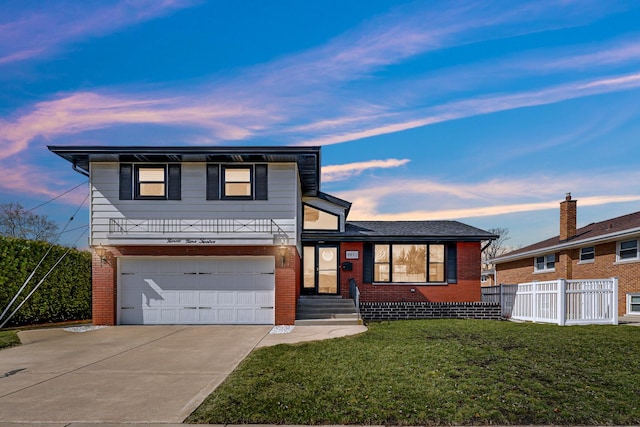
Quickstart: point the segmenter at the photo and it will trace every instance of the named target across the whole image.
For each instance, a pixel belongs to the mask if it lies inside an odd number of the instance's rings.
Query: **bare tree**
[[[482,260],[483,268],[489,269],[493,267],[491,263],[487,261],[502,255],[510,250],[511,248],[505,245],[506,241],[510,239],[509,234],[509,230],[506,228],[492,228],[487,231],[499,237],[495,240],[491,241],[482,254]]]
[[[32,240],[51,241],[56,235],[58,225],[45,216],[36,214],[25,210],[20,203],[14,202],[0,205],[0,235],[12,237]]]

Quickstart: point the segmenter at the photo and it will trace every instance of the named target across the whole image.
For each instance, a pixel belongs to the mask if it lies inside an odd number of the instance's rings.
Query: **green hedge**
[[[72,249],[10,321],[7,325],[13,326],[87,319],[91,319],[91,253]],[[2,312],[46,252],[52,245],[46,242],[17,239],[0,236],[0,314]],[[14,309],[66,251],[67,247],[55,245],[10,311]]]

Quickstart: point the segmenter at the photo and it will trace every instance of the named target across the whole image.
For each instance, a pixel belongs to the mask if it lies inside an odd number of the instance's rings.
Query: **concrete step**
[[[359,318],[351,319],[346,319],[334,318],[332,319],[299,319],[295,321],[295,326],[320,326],[335,325],[339,326],[346,325],[362,325],[363,321]]]
[[[299,319],[322,319],[341,318],[346,319],[355,318],[359,317],[358,313],[354,312],[346,313],[338,313],[316,312],[298,312],[296,317]]]
[[[357,313],[355,306],[347,307],[306,307],[298,306],[298,312],[307,313],[315,313],[340,314]]]
[[[301,296],[298,301],[297,307],[296,324],[304,325],[359,325],[363,323],[357,311],[353,299],[344,299],[340,296],[323,296]]]

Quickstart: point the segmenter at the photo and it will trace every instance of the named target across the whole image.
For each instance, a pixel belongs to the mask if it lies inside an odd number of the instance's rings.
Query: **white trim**
[[[619,263],[623,263],[636,262],[640,261],[640,239],[627,239],[629,240],[621,240],[616,243],[616,260],[615,264]],[[620,258],[621,244],[627,242],[633,241],[635,240],[636,244],[636,253],[635,257],[622,259]]]
[[[640,311],[631,311],[631,297],[636,296],[640,297],[640,293],[636,292],[637,293],[627,293],[626,296],[626,314],[629,315],[640,315]]]
[[[555,272],[555,265],[558,261],[555,253],[547,253],[547,254],[535,256],[533,259],[534,263],[534,270],[533,274],[550,273]],[[540,257],[544,258],[544,267],[540,269],[537,266],[537,258],[541,258]],[[549,261],[549,256],[553,256],[553,260],[554,266],[552,267],[548,267]]]

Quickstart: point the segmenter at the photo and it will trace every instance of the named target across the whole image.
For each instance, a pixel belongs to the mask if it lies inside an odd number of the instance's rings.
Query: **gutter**
[[[621,237],[631,237],[636,234],[640,234],[640,227],[633,228],[603,235],[589,239],[567,242],[535,250],[532,250],[525,252],[512,255],[507,255],[489,260],[487,261],[494,264],[527,258],[535,255],[544,254],[558,250],[576,248],[592,243],[592,244],[605,243],[610,241],[617,240]]]
[[[87,177],[91,177],[90,176],[89,172],[84,170],[85,169],[79,169],[79,168],[76,163],[73,163],[72,165],[72,169],[77,172]]]

